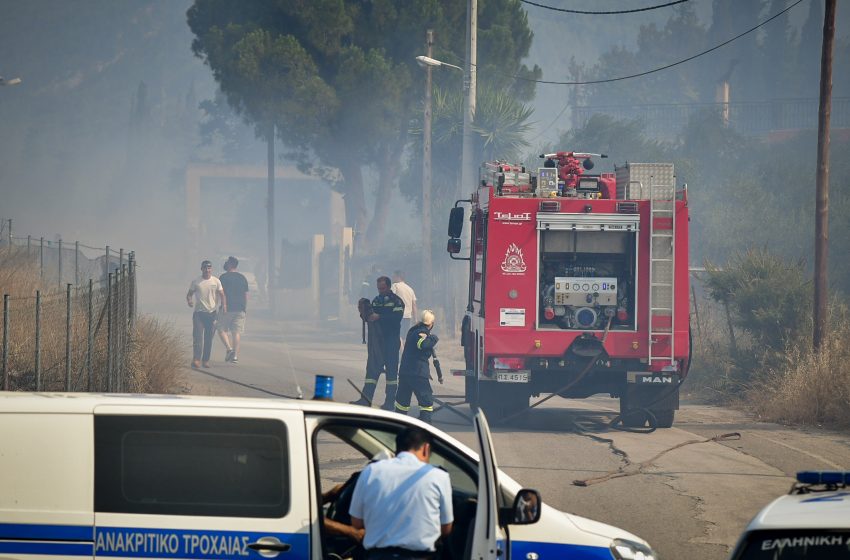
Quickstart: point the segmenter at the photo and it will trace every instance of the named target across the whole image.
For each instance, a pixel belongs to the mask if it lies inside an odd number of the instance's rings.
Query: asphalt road
[[[646,435],[608,430],[606,423],[616,414],[617,400],[601,397],[583,400],[567,400],[555,397],[522,417],[514,425],[493,427],[493,435],[500,467],[525,486],[539,489],[545,501],[559,509],[622,527],[648,540],[664,559],[717,560],[726,558],[737,537],[755,513],[774,498],[788,490],[798,469],[850,469],[850,434],[788,427],[757,421],[734,409],[684,403],[673,428]],[[367,354],[358,330],[320,329],[311,324],[270,322],[251,316],[237,366],[223,362],[224,349],[217,340],[210,369],[199,373],[187,368],[179,389],[187,393],[261,397],[265,396],[312,397],[314,375],[334,375],[336,400],[354,400],[358,396],[347,380],[361,386]],[[461,367],[459,350],[444,340],[438,348],[447,378],[443,386],[434,383],[435,394],[456,405],[456,411],[469,415],[469,407],[462,403],[462,378],[449,376],[449,369]],[[470,425],[461,415],[445,409],[435,413],[435,425],[475,448]],[[173,317],[179,327],[190,337],[191,323],[189,313]],[[740,432],[740,439],[718,442],[704,440],[731,432]],[[383,384],[376,394],[376,404],[383,402]],[[578,486],[573,481],[583,481],[588,485]]]

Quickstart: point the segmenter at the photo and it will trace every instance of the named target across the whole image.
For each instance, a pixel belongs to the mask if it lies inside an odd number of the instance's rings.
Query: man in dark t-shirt
[[[225,272],[219,277],[227,302],[219,314],[217,324],[220,337],[227,349],[226,361],[238,364],[238,357],[241,335],[244,331],[248,294],[249,289],[247,279],[241,273],[237,272],[238,259],[231,255],[224,264]]]

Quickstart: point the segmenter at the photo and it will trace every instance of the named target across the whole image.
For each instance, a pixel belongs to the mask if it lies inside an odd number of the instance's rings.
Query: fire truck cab
[[[546,164],[534,172],[503,162],[484,163],[478,187],[469,199],[458,201],[450,214],[448,251],[453,259],[469,261],[468,290],[461,340],[465,357],[465,397],[473,408],[483,408],[493,421],[507,421],[529,407],[529,399],[545,394],[577,399],[606,393],[620,401],[621,422],[627,426],[671,427],[678,404],[678,388],[687,373],[689,358],[688,207],[686,187],[677,188],[672,163],[632,163],[616,168],[614,173],[587,174],[598,154],[559,152],[541,155]],[[461,256],[465,207],[470,206],[469,256]]]

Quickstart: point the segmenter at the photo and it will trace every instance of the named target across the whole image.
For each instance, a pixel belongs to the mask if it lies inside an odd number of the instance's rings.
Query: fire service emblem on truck
[[[525,274],[527,267],[524,261],[523,255],[521,250],[515,243],[511,243],[507,249],[505,257],[501,264],[501,270],[508,275],[521,275]]]

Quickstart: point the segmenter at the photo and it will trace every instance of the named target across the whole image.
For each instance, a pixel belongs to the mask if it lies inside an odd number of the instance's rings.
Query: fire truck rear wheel
[[[675,410],[671,409],[666,410],[652,410],[653,414],[656,418],[656,428],[671,428],[673,424],[675,415]]]
[[[494,422],[528,408],[529,394],[525,391],[520,390],[515,384],[501,384],[493,382],[478,382],[478,407],[482,408],[490,421]]]

